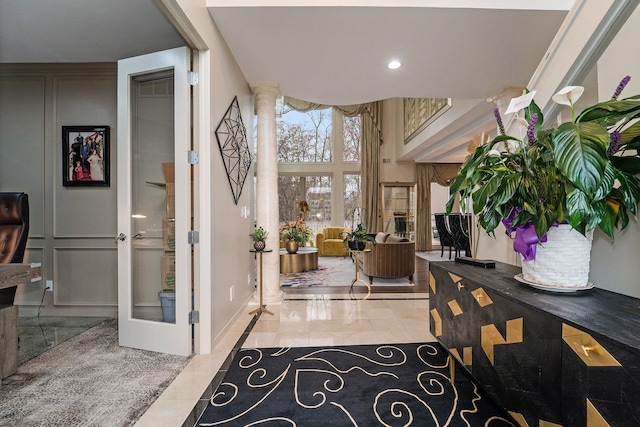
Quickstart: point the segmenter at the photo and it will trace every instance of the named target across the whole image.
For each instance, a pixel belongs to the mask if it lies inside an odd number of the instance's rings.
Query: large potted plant
[[[544,128],[542,112],[533,100],[524,110],[524,124],[527,128],[526,137],[521,139],[505,134],[499,111],[493,110],[500,129],[499,135],[487,144],[479,146],[464,163],[451,187],[446,209],[449,214],[458,195],[463,209],[470,202],[479,225],[491,235],[501,222],[505,225],[507,233],[514,239],[514,249],[522,255],[524,281],[561,290],[568,288],[587,289],[592,232],[598,227],[613,240],[615,229],[623,229],[629,224],[629,213],[636,217],[640,194],[640,181],[636,175],[640,172],[640,122],[635,121],[640,115],[640,95],[618,100],[619,95],[629,80],[628,75],[621,82],[610,100],[591,106],[575,118],[574,103],[584,90],[580,87],[572,86],[562,89],[552,99],[556,102],[571,106],[572,120],[553,128]],[[569,265],[560,265],[560,270],[580,270],[576,277],[560,277],[564,273],[552,272],[548,262],[559,262],[566,256],[574,256]],[[541,253],[554,246],[571,248],[574,238],[587,248],[578,255],[576,249],[569,249],[570,255]],[[561,234],[562,242],[558,245],[553,244],[552,234]]]
[[[360,222],[353,231],[347,232],[342,232],[343,241],[344,245],[349,247],[350,250],[364,250],[367,242],[372,242],[373,245],[376,245],[376,241],[374,237],[368,234],[366,229]]]

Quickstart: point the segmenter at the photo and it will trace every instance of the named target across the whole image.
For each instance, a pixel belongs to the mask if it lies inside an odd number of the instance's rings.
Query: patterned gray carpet
[[[168,355],[118,346],[117,321],[110,319],[88,330],[19,366],[18,372],[4,381],[0,393],[0,426],[83,426],[110,427],[131,426],[146,410],[186,365],[190,358]]]

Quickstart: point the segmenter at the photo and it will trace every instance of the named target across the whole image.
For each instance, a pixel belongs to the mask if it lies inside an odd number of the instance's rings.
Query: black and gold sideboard
[[[430,263],[430,331],[461,365],[467,370],[482,388],[522,426],[536,427],[613,426],[640,426],[640,300],[596,288],[569,294],[542,292],[518,282],[513,276],[522,272],[520,268],[497,262],[494,270],[448,261]]]

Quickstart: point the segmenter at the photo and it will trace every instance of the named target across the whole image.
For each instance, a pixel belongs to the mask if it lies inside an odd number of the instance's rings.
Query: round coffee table
[[[296,273],[318,269],[318,249],[314,247],[300,247],[295,254],[290,254],[283,248],[280,249],[280,273]]]

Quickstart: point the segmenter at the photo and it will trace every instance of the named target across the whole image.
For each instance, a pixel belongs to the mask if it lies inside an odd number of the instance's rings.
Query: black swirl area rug
[[[422,343],[325,347],[243,349],[236,355],[228,371],[197,424],[201,426],[361,426],[434,426],[499,427],[515,425],[458,369],[454,385],[449,380],[447,352],[438,343]]]

